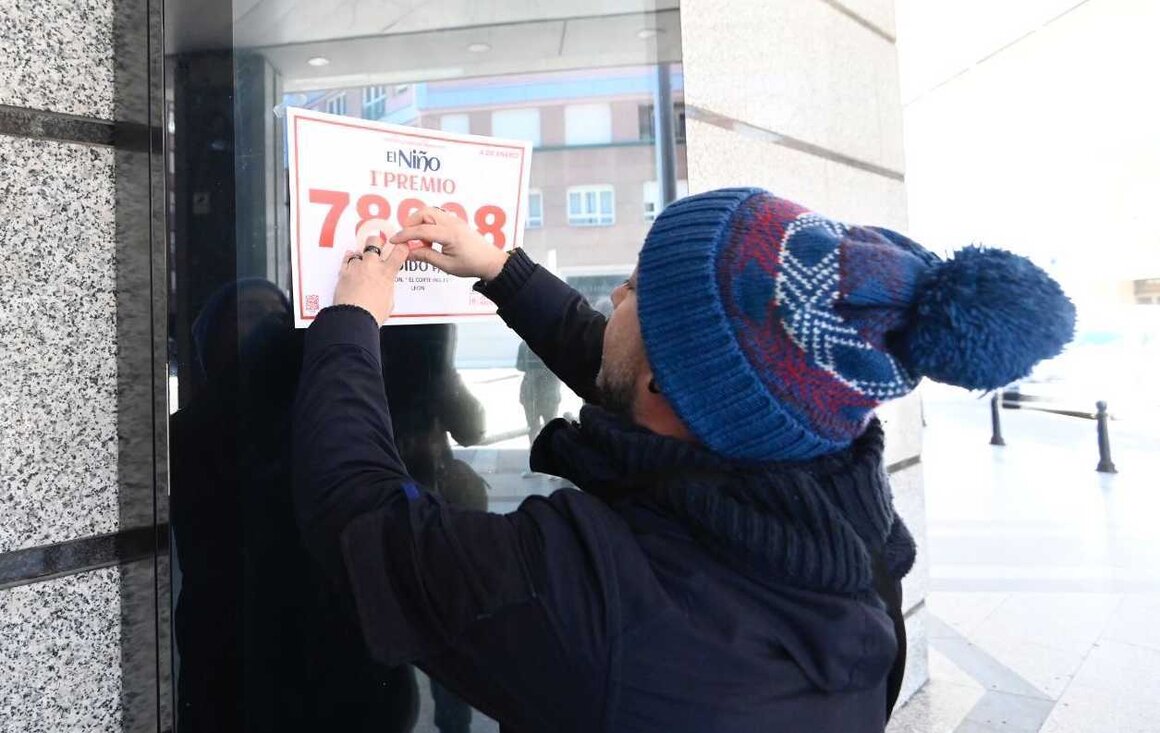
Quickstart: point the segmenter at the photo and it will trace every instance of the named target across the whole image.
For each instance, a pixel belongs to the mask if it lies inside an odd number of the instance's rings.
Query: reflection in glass
[[[290,499],[287,419],[297,380],[303,333],[292,328],[286,297],[290,281],[286,152],[279,105],[452,132],[528,139],[535,145],[524,247],[538,261],[577,287],[597,308],[609,310],[608,293],[629,275],[650,222],[669,199],[687,190],[678,14],[675,2],[610,2],[589,16],[575,18],[572,4],[441,1],[425,3],[268,0],[205,3],[166,0],[170,250],[171,464],[176,731],[495,731],[496,725],[411,668],[383,669],[367,659],[356,623],[336,592],[321,580],[300,545]],[[498,512],[511,511],[527,496],[557,490],[562,483],[526,471],[529,441],[548,419],[579,411],[580,402],[498,320],[484,323],[386,327],[380,340],[385,383],[402,457],[416,479],[457,505]]]

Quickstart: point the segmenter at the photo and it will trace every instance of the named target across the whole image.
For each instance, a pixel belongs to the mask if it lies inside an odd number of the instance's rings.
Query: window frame
[[[614,114],[611,102],[602,101],[568,104],[564,106],[564,146],[569,147],[592,147],[610,145],[614,142],[615,136]],[[601,127],[607,127],[606,134],[596,138],[589,139],[588,128],[577,124],[576,118],[595,110],[599,110],[601,118]]]
[[[567,209],[568,226],[587,227],[616,226],[616,195],[615,186],[611,184],[588,184],[590,185],[572,186],[567,189],[566,203]],[[599,209],[603,193],[608,193],[610,197],[610,211],[606,214]],[[586,194],[595,194],[596,209],[589,211],[585,205],[587,200]],[[580,212],[574,212],[572,206],[573,195],[580,195],[581,208]]]
[[[462,112],[446,112],[439,115],[439,129],[442,131],[457,134],[471,134],[471,117],[470,113]],[[456,129],[448,129],[445,121],[449,119],[461,120],[467,124],[461,126],[455,125]],[[466,130],[459,129],[459,127],[466,127]]]
[[[347,115],[347,96],[345,92],[337,95],[326,100],[324,104],[324,111],[329,114],[344,116]]]
[[[543,146],[543,115],[541,107],[531,106],[522,107],[514,107],[492,110],[490,115],[491,133],[494,137],[529,140],[535,149]],[[502,120],[504,115],[518,115],[526,114],[535,118],[535,138],[530,138],[512,134],[508,131],[504,130],[497,131],[497,127],[503,127],[496,124],[497,116]]]
[[[386,115],[386,103],[390,96],[388,89],[388,85],[375,85],[362,88],[362,107],[363,119],[376,120],[380,120]],[[377,115],[371,113],[376,107],[380,110]]]
[[[640,142],[655,142],[655,104],[650,102],[638,104],[638,133]],[[676,144],[681,145],[687,143],[687,132],[686,128],[687,120],[684,100],[674,102],[674,139]]]
[[[525,229],[539,229],[544,227],[544,214],[543,193],[541,189],[530,189],[528,192],[528,201],[527,216],[525,220]],[[539,199],[539,216],[534,218],[533,213],[532,200],[534,196]]]

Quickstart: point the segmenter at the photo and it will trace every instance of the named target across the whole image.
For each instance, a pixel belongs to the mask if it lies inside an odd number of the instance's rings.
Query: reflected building
[[[536,259],[585,294],[593,303],[630,275],[638,248],[662,204],[656,159],[657,66],[632,66],[321,90],[286,93],[283,103],[339,115],[443,131],[531,141],[534,149],[523,246]],[[674,184],[677,199],[689,193],[684,150],[686,125],[683,98],[684,81],[680,63],[665,67],[671,85],[670,108],[675,152]],[[475,367],[512,365],[516,343],[504,330],[489,339],[468,339],[458,356],[461,364]]]

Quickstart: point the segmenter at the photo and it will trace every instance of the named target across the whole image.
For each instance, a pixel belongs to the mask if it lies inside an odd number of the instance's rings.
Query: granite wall
[[[153,268],[149,234],[152,140],[149,113],[149,8],[142,3],[113,0],[0,1],[0,209],[0,518],[0,731],[158,730],[155,484]]]
[[[899,76],[894,30],[894,0],[681,0],[689,185],[693,192],[734,185],[758,185],[838,219],[907,230],[907,217]],[[880,409],[888,434],[887,455],[897,507],[920,544],[918,563],[903,584],[910,651],[901,699],[909,698],[927,679],[925,607],[928,573],[921,457],[922,421],[920,399],[915,395]]]

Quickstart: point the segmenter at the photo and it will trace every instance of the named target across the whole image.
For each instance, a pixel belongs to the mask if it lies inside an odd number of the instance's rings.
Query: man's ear
[[[646,389],[648,396],[661,396],[660,389],[656,382],[655,377],[650,365],[646,362],[639,364],[635,380],[636,387],[638,394],[644,396],[640,391],[642,387]]]
[[[678,416],[669,400],[661,391],[652,372],[648,370],[639,377],[637,390],[643,384],[648,392],[638,392],[638,397],[634,412],[634,420],[654,432],[687,441],[695,442],[695,438]]]

